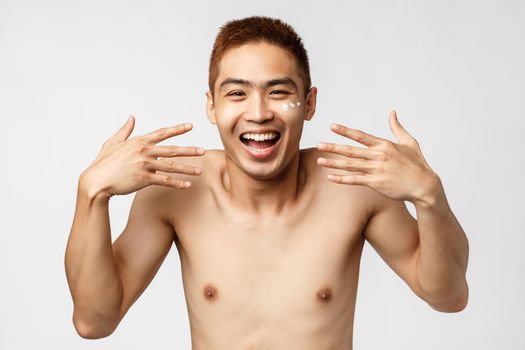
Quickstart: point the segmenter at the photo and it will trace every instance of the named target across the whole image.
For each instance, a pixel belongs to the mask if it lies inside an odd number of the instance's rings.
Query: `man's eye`
[[[288,91],[282,90],[275,90],[270,93],[272,94],[289,94]]]
[[[231,92],[227,95],[229,96],[233,96],[237,97],[242,96],[245,94],[241,91],[234,91],[232,92]]]

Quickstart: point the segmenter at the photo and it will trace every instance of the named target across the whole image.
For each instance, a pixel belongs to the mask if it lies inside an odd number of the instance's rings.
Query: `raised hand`
[[[196,147],[168,146],[156,146],[155,144],[174,136],[186,133],[193,128],[189,123],[159,129],[148,134],[128,139],[134,128],[135,120],[132,115],[121,128],[103,144],[101,151],[89,167],[83,172],[82,176],[91,192],[103,195],[108,198],[114,195],[122,195],[131,193],[150,185],[161,185],[181,189],[190,187],[191,183],[187,181],[178,180],[168,175],[157,174],[156,171],[194,175],[200,175],[202,171],[200,168],[176,162],[172,157],[183,156],[201,156],[205,153],[204,149]]]
[[[317,158],[318,164],[325,167],[346,170],[349,174],[341,175],[330,174],[327,179],[340,184],[365,185],[388,197],[398,200],[407,200],[413,202],[420,200],[440,189],[441,184],[438,177],[430,167],[424,158],[417,140],[408,133],[399,122],[395,110],[390,113],[389,125],[398,142],[394,143],[388,140],[368,134],[360,130],[349,128],[342,125],[332,124],[331,128],[335,133],[349,138],[367,146],[367,148],[357,147],[344,144],[324,143],[318,143],[318,149],[345,156],[343,159],[329,159],[322,157]]]

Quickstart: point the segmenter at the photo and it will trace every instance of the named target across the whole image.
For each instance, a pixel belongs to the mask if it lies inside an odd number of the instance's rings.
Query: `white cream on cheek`
[[[299,107],[301,105],[299,101],[297,103],[289,102],[283,103],[281,106],[283,110],[287,111],[291,109],[295,109]]]

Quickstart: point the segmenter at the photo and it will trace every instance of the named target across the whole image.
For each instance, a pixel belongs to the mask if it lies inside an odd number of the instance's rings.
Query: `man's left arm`
[[[469,249],[466,236],[448,204],[441,181],[424,159],[418,143],[400,124],[395,113],[391,112],[390,126],[398,141],[397,143],[370,135],[359,130],[348,128],[341,125],[333,125],[332,130],[341,135],[350,138],[367,146],[366,148],[326,143],[319,144],[318,149],[346,156],[334,159],[318,158],[318,164],[325,167],[347,170],[345,175],[329,175],[328,179],[336,183],[368,186],[377,192],[374,211],[363,233],[365,237],[383,259],[410,287],[414,292],[436,310],[444,312],[458,312],[466,307],[468,299],[468,286],[466,279]],[[403,201],[413,202],[416,209],[417,221],[410,215]]]

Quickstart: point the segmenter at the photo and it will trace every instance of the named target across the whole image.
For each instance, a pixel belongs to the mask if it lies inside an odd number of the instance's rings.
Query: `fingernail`
[[[188,129],[192,127],[192,124],[191,123],[188,123],[184,124],[184,126],[187,130]]]
[[[196,168],[193,169],[195,174],[201,174],[202,170],[199,168],[194,167]]]
[[[197,153],[202,154],[206,151],[204,149],[199,147],[198,149],[197,147]]]
[[[184,183],[184,187],[190,187],[191,185],[192,184],[188,181],[185,181]]]

